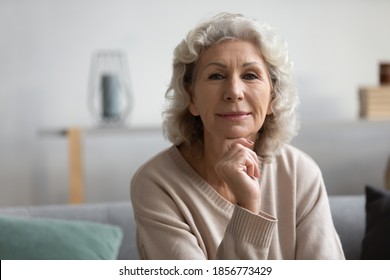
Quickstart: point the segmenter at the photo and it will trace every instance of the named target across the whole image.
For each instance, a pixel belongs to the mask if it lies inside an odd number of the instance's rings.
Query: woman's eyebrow
[[[227,69],[228,67],[227,65],[221,62],[217,62],[213,61],[215,62],[211,62],[205,65],[203,69],[205,70],[206,69],[210,67],[215,66],[223,69]],[[265,68],[264,66],[261,62],[255,61],[250,61],[242,64],[241,67],[246,68],[254,65],[260,67],[258,68],[263,69]]]
[[[253,62],[247,62],[242,65],[244,67],[252,66],[253,65],[257,65],[261,67],[263,67],[263,64],[259,62],[255,61],[251,61]]]
[[[217,66],[223,68],[227,68],[227,65],[224,64],[219,62],[211,62],[209,63],[204,67],[205,69],[211,66]]]
[[[211,66],[217,66],[223,68],[227,68],[227,65],[223,64],[225,63],[217,62],[211,62],[207,64],[204,68],[207,68]],[[247,67],[253,65],[257,65],[261,67],[263,66],[263,64],[259,62],[255,61],[249,61],[251,62],[246,62],[242,64],[242,67]]]

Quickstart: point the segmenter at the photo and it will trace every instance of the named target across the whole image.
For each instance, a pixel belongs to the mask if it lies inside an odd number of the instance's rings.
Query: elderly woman
[[[132,179],[131,192],[132,202],[137,223],[137,239],[139,255],[141,259],[344,259],[344,254],[333,224],[326,192],[321,173],[317,165],[307,155],[288,144],[297,131],[296,112],[297,98],[289,59],[285,43],[267,26],[240,15],[223,13],[197,25],[175,49],[171,84],[166,94],[169,104],[164,116],[164,132],[173,145],[150,160],[141,167]]]

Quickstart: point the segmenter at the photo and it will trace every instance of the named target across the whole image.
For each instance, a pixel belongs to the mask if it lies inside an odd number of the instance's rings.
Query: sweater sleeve
[[[268,257],[269,248],[271,243],[273,233],[277,220],[267,214],[262,212],[258,215],[252,213],[236,205],[234,212],[226,230],[225,235],[218,249],[217,255],[217,259],[225,259],[266,260]]]
[[[320,171],[316,165],[309,182],[303,182],[311,188],[304,188],[298,196],[297,222],[296,237],[296,259],[324,260],[329,259],[345,259],[340,240],[333,223],[328,198],[322,176]]]

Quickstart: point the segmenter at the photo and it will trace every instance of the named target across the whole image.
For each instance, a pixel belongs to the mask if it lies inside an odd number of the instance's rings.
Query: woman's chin
[[[216,139],[222,139],[220,140],[227,139],[234,139],[245,138],[252,141],[256,139],[257,132],[256,128],[251,128],[240,126],[233,126],[231,127],[219,127],[219,129],[215,129],[213,132],[205,130],[205,135],[206,139],[210,137]]]
[[[249,139],[251,138],[255,138],[257,132],[242,130],[233,130],[235,131],[230,131],[230,132],[225,134],[225,138],[228,139],[232,139],[245,138]]]

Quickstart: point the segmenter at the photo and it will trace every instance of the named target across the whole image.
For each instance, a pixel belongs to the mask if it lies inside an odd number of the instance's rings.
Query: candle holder
[[[120,126],[124,125],[129,114],[133,106],[133,99],[132,92],[130,88],[130,77],[125,54],[123,51],[108,50],[106,51],[97,51],[92,57],[91,62],[88,99],[88,104],[89,110],[95,122],[100,126]]]

